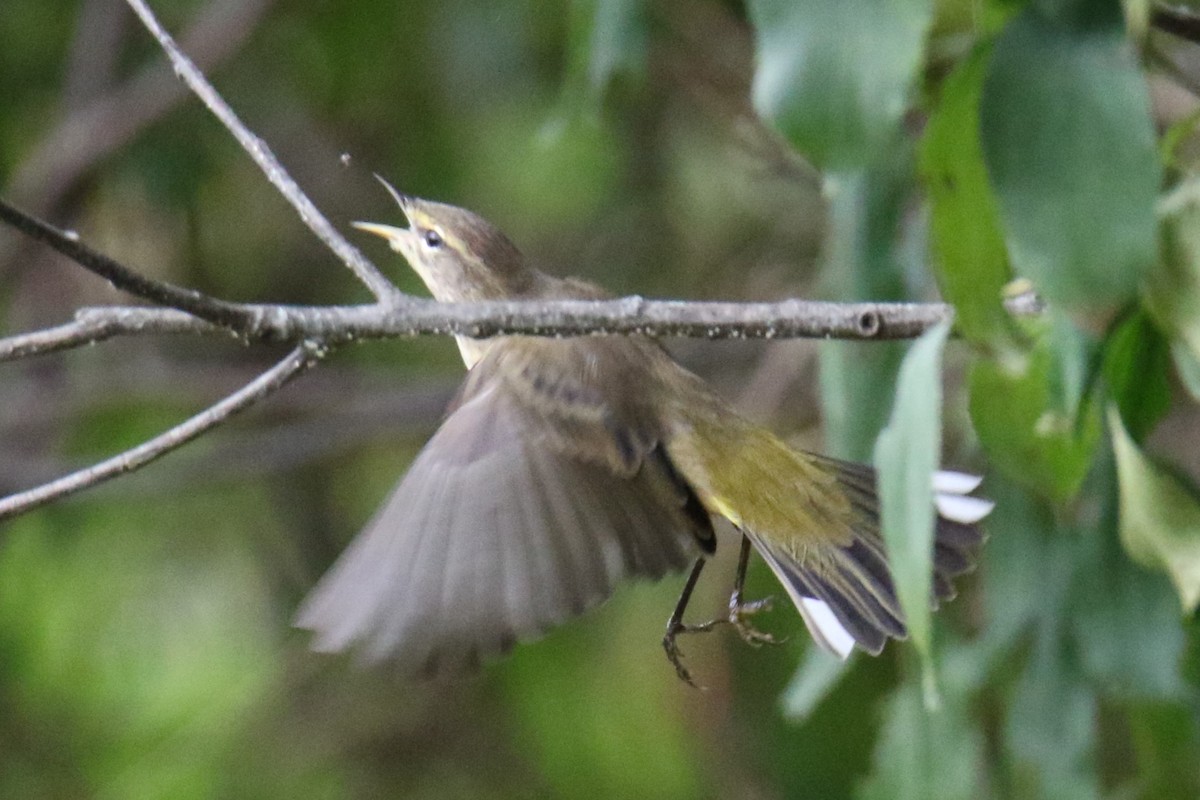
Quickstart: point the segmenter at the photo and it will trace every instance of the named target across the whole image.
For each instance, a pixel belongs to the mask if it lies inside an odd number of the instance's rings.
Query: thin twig
[[[12,174],[8,187],[10,194],[39,213],[50,213],[80,177],[102,160],[111,155],[176,106],[187,93],[163,63],[156,63],[145,68],[119,85],[70,109],[39,142]],[[235,54],[257,29],[259,21],[275,0],[221,0],[207,3],[191,22],[180,38],[202,68],[212,69]],[[95,38],[95,30],[83,30],[79,36]]]
[[[31,489],[0,499],[0,520],[7,519],[143,467],[227,420],[232,416],[277,391],[293,378],[311,366],[324,355],[324,346],[305,342],[278,363],[241,389],[182,423],[135,447],[106,460]]]
[[[218,118],[276,187],[297,211],[302,221],[326,244],[375,296],[380,303],[396,303],[405,297],[391,282],[352,245],[342,237],[293,180],[264,141],[247,128],[199,70],[179,48],[155,17],[143,0],[126,0],[169,57],[177,74]]]
[[[96,98],[109,94],[118,82],[123,40],[133,21],[127,9],[108,0],[82,0],[78,4],[70,46],[66,59],[66,65],[61,96],[61,107],[68,117],[77,109]]]
[[[19,210],[0,199],[0,219],[34,239],[45,243],[90,271],[109,281],[114,287],[155,303],[186,311],[202,319],[239,331],[244,331],[254,324],[254,319],[239,305],[207,296],[203,293],[146,277],[82,243],[77,238]]]
[[[229,336],[229,332],[182,312],[169,309],[148,309],[132,307],[113,307],[114,313],[85,313],[100,309],[86,309],[84,315],[66,324],[0,339],[0,363],[67,350],[100,342],[119,335],[144,334],[219,334]],[[150,316],[138,312],[153,312]]]
[[[1194,8],[1183,6],[1168,5],[1164,3],[1156,3],[1152,9],[1150,21],[1153,26],[1163,31],[1195,43],[1200,43],[1200,16]]]

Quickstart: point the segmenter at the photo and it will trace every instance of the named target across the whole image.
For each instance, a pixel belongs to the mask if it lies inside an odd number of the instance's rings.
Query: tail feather
[[[966,495],[959,495],[938,491],[935,495],[935,504],[940,515],[946,519],[969,525],[979,522],[990,513],[994,506],[993,501]]]
[[[847,658],[856,645],[856,640],[839,621],[827,602],[810,597],[792,593],[796,590],[785,583],[807,628],[814,639],[820,646],[843,659]]]
[[[879,628],[862,617],[851,603],[833,591],[811,571],[794,569],[771,556],[764,556],[796,605],[815,641],[845,659],[856,645],[867,652],[877,654],[881,651],[887,637]],[[822,608],[828,611],[828,615],[813,612]],[[813,600],[818,601],[821,606],[814,606]]]
[[[724,409],[691,410],[668,434],[665,449],[705,508],[728,519],[750,539],[787,591],[817,641],[844,658],[849,652],[848,641],[869,653],[879,653],[888,638],[905,638],[907,630],[891,574],[880,529],[875,469],[793,449],[766,430]],[[938,472],[932,479],[938,517],[934,539],[931,605],[955,596],[952,578],[970,570],[985,536],[977,523],[993,508],[990,501],[970,496],[982,479],[960,472]]]
[[[937,571],[946,575],[956,576],[969,572],[974,565],[969,554],[946,544],[941,541],[936,541],[934,548],[934,560]]]
[[[981,528],[976,524],[966,524],[939,516],[936,538],[936,543],[970,554],[974,554],[982,544],[984,537]]]
[[[904,639],[908,634],[887,563],[879,523],[874,470],[864,465],[852,464],[817,456],[817,460],[835,468],[855,517],[851,527],[854,535],[849,543],[831,548],[817,560],[795,558],[751,532],[746,533],[784,586],[819,644],[845,659],[854,645],[871,654],[879,654],[888,638]],[[977,522],[991,510],[991,501],[953,493],[974,491],[981,479],[964,473],[936,473],[935,482],[938,516],[934,542],[932,604],[953,598],[956,593],[952,578],[971,571],[985,536]],[[829,613],[813,613],[813,600]]]

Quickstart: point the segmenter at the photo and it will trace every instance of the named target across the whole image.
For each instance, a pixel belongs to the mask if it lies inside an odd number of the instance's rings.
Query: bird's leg
[[[768,633],[758,630],[751,625],[748,618],[757,613],[770,610],[773,600],[769,597],[749,602],[743,602],[743,594],[751,547],[750,539],[743,534],[734,585],[728,604],[729,614],[727,620],[714,620],[707,624],[714,625],[724,621],[732,625],[744,641],[754,646],[780,643],[775,637]]]
[[[773,635],[756,629],[749,621],[750,616],[771,609],[772,599],[766,598],[749,602],[742,601],[751,548],[750,540],[743,534],[733,589],[728,602],[728,615],[696,624],[682,624],[682,610],[690,596],[698,570],[693,573],[669,624],[672,641],[675,633],[701,633],[708,632],[721,625],[730,624],[745,642],[754,646],[780,643]]]
[[[756,629],[749,621],[748,617],[771,608],[772,601],[771,597],[749,602],[742,601],[751,548],[750,540],[743,534],[734,585],[728,604],[728,616],[690,625],[683,622],[683,616],[707,559],[702,556],[697,559],[690,573],[674,610],[668,621],[662,643],[668,659],[674,667],[679,678],[694,687],[699,688],[682,662],[682,653],[677,642],[678,634],[706,633],[720,625],[731,624],[744,641],[754,646],[781,643],[773,635]]]
[[[676,639],[679,633],[697,632],[696,627],[685,625],[682,620],[685,611],[706,561],[706,557],[702,556],[696,559],[674,610],[668,621],[662,643],[668,659],[674,667],[679,678],[695,688],[699,688],[682,662],[682,653],[678,646]]]

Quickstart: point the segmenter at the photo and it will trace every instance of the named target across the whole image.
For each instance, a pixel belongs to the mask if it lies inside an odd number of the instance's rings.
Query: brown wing
[[[650,431],[605,402],[606,389],[586,377],[597,372],[573,342],[546,342],[511,354],[501,342],[472,369],[458,402],[379,512],[319,584],[300,610],[297,625],[317,631],[316,648],[336,651],[357,643],[369,659],[395,658],[407,672],[441,672],[469,667],[521,640],[530,639],[607,598],[619,580],[632,575],[656,578],[687,565],[698,553],[697,540],[712,541],[709,518],[689,507],[690,494],[675,475]],[[548,359],[534,373],[526,369],[539,356]]]

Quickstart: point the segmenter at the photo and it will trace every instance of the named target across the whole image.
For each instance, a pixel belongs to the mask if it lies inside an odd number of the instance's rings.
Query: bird
[[[312,647],[325,652],[352,650],[367,662],[389,661],[408,676],[435,676],[468,672],[603,602],[627,578],[655,580],[691,569],[661,642],[680,679],[693,684],[677,636],[728,622],[752,644],[775,641],[749,622],[769,601],[746,602],[741,594],[751,552],[765,560],[819,645],[844,659],[855,649],[878,655],[888,639],[905,639],[907,631],[881,536],[873,468],[793,448],[765,427],[744,417],[696,375],[675,361],[658,340],[641,334],[560,338],[508,335],[480,339],[456,336],[467,373],[442,422],[379,510],[302,602],[294,624],[313,633]],[[611,295],[592,283],[537,271],[501,230],[471,210],[402,194],[380,178],[408,221],[408,228],[360,221],[353,226],[382,238],[407,260],[438,302],[607,299]],[[973,569],[985,537],[980,521],[992,510],[992,502],[972,495],[981,478],[948,470],[933,475],[937,515],[933,549],[933,606],[955,595],[952,579]],[[739,562],[727,617],[692,626],[682,620],[690,595],[717,545],[713,519],[724,518],[741,534]]]

